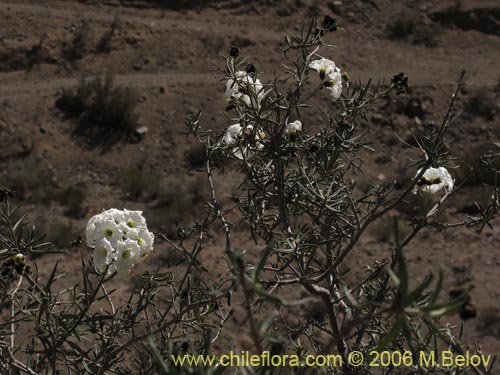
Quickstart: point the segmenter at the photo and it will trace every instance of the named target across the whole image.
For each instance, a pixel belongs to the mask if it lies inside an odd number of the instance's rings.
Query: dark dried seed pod
[[[234,58],[238,57],[240,52],[239,48],[238,47],[232,46],[230,50],[230,56]]]

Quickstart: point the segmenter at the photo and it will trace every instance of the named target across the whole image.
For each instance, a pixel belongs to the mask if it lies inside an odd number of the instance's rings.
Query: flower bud
[[[231,46],[230,52],[230,56],[234,58],[238,57],[240,52],[238,47],[233,46],[232,48]]]

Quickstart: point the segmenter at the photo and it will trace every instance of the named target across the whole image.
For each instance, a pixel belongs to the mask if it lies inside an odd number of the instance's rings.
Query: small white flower
[[[262,142],[266,137],[266,135],[264,131],[260,129],[257,129],[255,132],[255,138],[256,144],[258,149],[260,149],[264,146]],[[251,132],[254,132],[254,126],[251,124],[250,124],[246,126],[245,130],[245,134],[249,135],[253,133]]]
[[[93,261],[95,268],[101,272],[106,268],[106,266],[112,263],[114,258],[113,255],[114,252],[110,242],[106,239],[102,239],[97,241],[92,255]]]
[[[124,213],[122,210],[114,209],[116,208],[112,208],[108,210],[103,212],[101,216],[106,217],[113,220],[116,224],[119,224],[123,222],[124,220]]]
[[[86,243],[88,247],[93,247],[95,246],[95,242],[98,237],[96,234],[96,223],[99,219],[101,215],[94,215],[94,216],[90,218],[87,224],[86,231]]]
[[[260,80],[249,74],[244,71],[239,71],[235,73],[235,78],[229,78],[226,84],[226,88],[225,95],[227,100],[230,101],[237,100],[241,98],[248,106],[252,104],[251,96],[256,97],[259,102],[263,97],[263,86]]]
[[[144,257],[148,255],[152,252],[153,248],[154,238],[154,234],[148,231],[146,227],[141,229],[131,229],[127,234],[127,239],[130,239],[136,241],[140,248],[141,256]]]
[[[263,140],[266,138],[266,135],[264,131],[259,129],[256,133],[255,137],[256,141],[256,146],[258,150],[261,150],[264,146]]]
[[[239,137],[241,137],[243,129],[240,124],[234,124],[230,126],[229,126],[224,135],[222,141],[225,145],[232,146],[236,144]]]
[[[335,63],[332,61],[324,58],[320,58],[322,59],[312,61],[308,66],[309,68],[318,72],[320,77],[322,80],[326,78],[331,72],[335,71],[336,67]]]
[[[454,185],[454,181],[447,169],[443,167],[437,168],[430,168],[426,170],[420,180],[414,188],[413,193],[416,194],[420,188],[423,192],[433,194],[443,189],[447,192],[449,192],[453,189]],[[416,175],[417,175],[422,171],[419,169]]]
[[[284,134],[287,136],[294,134],[295,134],[302,131],[302,125],[301,121],[297,120],[293,122],[287,124],[284,131]]]
[[[324,84],[324,85],[328,91],[329,90],[333,98],[336,99],[340,98],[342,91],[342,77],[340,71],[340,69],[336,68],[335,69],[329,73],[328,74]]]
[[[128,228],[145,228],[146,226],[146,221],[143,215],[142,216],[142,211],[135,211],[124,209],[123,214],[125,223]]]
[[[117,242],[123,237],[124,233],[120,227],[120,225],[115,222],[111,217],[105,217],[96,223],[95,240],[96,242],[102,238],[106,239],[110,242],[113,247],[115,247]]]
[[[260,129],[254,130],[254,125],[250,124],[245,127],[244,133],[247,136],[248,144],[241,144],[237,146],[232,149],[232,155],[237,158],[241,160],[251,158],[256,150],[261,150],[265,147],[263,142],[266,137],[266,133]],[[255,133],[255,141],[252,143],[251,138],[248,137],[253,133]]]
[[[131,268],[140,261],[141,250],[137,240],[127,239],[127,240],[118,242],[116,252],[116,268],[119,273],[129,272]]]
[[[90,219],[87,225],[86,232],[86,242],[89,247],[94,247],[97,241],[104,238],[111,242],[112,245],[114,246],[118,240],[122,238],[124,232],[120,229],[120,225],[116,223],[115,219],[111,215],[107,215],[105,213],[98,215],[96,215]]]

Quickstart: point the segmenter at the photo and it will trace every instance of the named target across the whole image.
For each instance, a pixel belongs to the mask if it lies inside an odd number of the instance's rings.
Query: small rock
[[[143,136],[148,132],[148,127],[146,126],[142,126],[140,127],[135,129],[135,131],[138,135]]]
[[[132,45],[136,45],[138,42],[136,38],[134,37],[128,37],[124,40],[129,44]]]

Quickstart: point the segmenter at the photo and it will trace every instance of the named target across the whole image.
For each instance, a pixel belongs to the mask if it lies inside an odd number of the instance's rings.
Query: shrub
[[[187,124],[194,138],[205,147],[208,156],[207,173],[211,192],[210,213],[223,229],[225,254],[230,261],[235,282],[250,306],[248,317],[257,328],[263,325],[268,329],[251,331],[254,348],[279,346],[284,353],[294,352],[299,341],[301,353],[332,352],[332,347],[304,344],[313,336],[316,343],[329,342],[343,359],[342,373],[350,371],[348,357],[352,350],[361,351],[368,359],[370,351],[405,350],[412,354],[444,347],[463,354],[464,348],[454,340],[452,330],[434,318],[449,313],[460,313],[464,320],[473,316],[463,312],[470,302],[466,295],[453,295],[440,303],[441,279],[433,287],[431,274],[413,286],[410,266],[405,259],[406,248],[420,233],[431,229],[451,230],[447,215],[448,198],[458,189],[445,166],[452,161],[443,143],[455,115],[456,96],[462,87],[463,76],[459,81],[448,110],[441,123],[427,125],[418,138],[418,154],[408,161],[410,179],[371,184],[366,188],[361,152],[371,141],[370,129],[364,129],[359,119],[368,115],[375,102],[406,92],[408,81],[403,73],[394,76],[389,84],[351,83],[345,87],[338,65],[324,57],[322,37],[336,29],[334,19],[326,17],[322,24],[313,21],[285,39],[287,62],[279,84],[274,81],[263,83],[257,69],[234,48],[226,60],[226,90],[228,127],[220,134],[203,127],[200,113],[188,117]],[[231,209],[232,203],[218,195],[215,171],[223,173],[213,162],[214,157],[221,154],[232,160],[242,173],[236,209]],[[368,266],[366,273],[350,268],[363,246],[359,241],[367,230],[379,230],[383,241],[394,239],[387,255]],[[300,297],[321,304],[313,310],[326,312],[318,320],[296,322],[295,315],[283,312],[293,303],[299,303],[295,293],[301,292]],[[497,188],[489,199],[488,208],[482,215],[466,218],[452,227],[485,227],[500,210],[499,192]],[[249,225],[257,250],[253,253],[241,250],[234,238],[242,239],[234,227],[235,217]],[[327,120],[321,125],[310,117],[311,97],[327,97],[328,105],[317,109],[327,113]],[[393,35],[404,36],[416,34],[415,24],[397,23],[392,29]],[[354,373],[371,373],[369,366],[361,365]],[[405,215],[394,215],[396,209],[406,210]],[[269,316],[274,307],[279,320]],[[422,372],[430,370],[420,363]],[[375,337],[367,332],[379,332]]]
[[[134,90],[128,88],[114,87],[112,75],[107,74],[103,77],[99,77],[89,82],[82,77],[76,90],[63,90],[61,95],[55,103],[56,107],[62,110],[71,116],[79,116],[74,133],[88,138],[92,144],[99,145],[105,147],[122,140],[134,140],[135,132],[138,116],[136,112],[137,96]]]
[[[119,29],[121,25],[121,21],[119,17],[120,16],[115,16],[110,26],[109,30],[105,31],[100,38],[97,45],[97,52],[102,53],[109,53],[111,50],[111,44],[112,40],[116,33]]]
[[[88,82],[84,77],[80,77],[78,85],[76,89],[77,90],[65,88],[62,90],[61,94],[54,104],[59,109],[64,112],[69,116],[80,116],[86,109],[89,104],[91,99],[94,94],[95,88],[93,82]]]
[[[408,370],[426,373],[436,371],[434,364],[417,363],[418,354],[445,349],[463,355],[466,351],[454,327],[443,321],[446,314],[458,313],[464,319],[474,318],[475,312],[469,293],[458,291],[443,295],[441,277],[435,282],[431,274],[424,277],[405,260],[408,246],[420,233],[437,228],[442,231],[459,227],[481,227],[489,225],[500,209],[500,190],[494,186],[486,211],[449,226],[439,215],[447,210],[448,198],[458,190],[445,166],[452,161],[443,143],[455,115],[456,97],[462,85],[462,76],[442,122],[426,129],[416,154],[408,163],[410,179],[401,182],[373,183],[365,190],[356,189],[356,181],[364,178],[363,159],[372,134],[360,119],[367,117],[377,101],[406,92],[409,79],[402,73],[395,75],[387,84],[353,83],[346,85],[336,64],[327,58],[323,38],[337,28],[331,16],[320,22],[314,19],[305,23],[296,34],[287,34],[284,71],[276,74],[283,79],[265,82],[255,66],[234,47],[226,59],[226,90],[228,127],[222,133],[203,126],[201,112],[189,115],[186,121],[189,134],[206,149],[207,161],[204,180],[208,183],[207,194],[200,190],[200,178],[166,181],[159,194],[157,208],[164,216],[161,221],[182,220],[206,195],[209,203],[195,210],[195,224],[177,229],[176,239],[160,235],[186,261],[172,272],[162,272],[158,266],[133,279],[126,273],[116,282],[133,281],[129,296],[117,298],[107,287],[116,274],[82,260],[82,282],[61,290],[57,262],[48,276],[28,272],[25,256],[38,244],[34,236],[22,231],[22,221],[14,222],[8,204],[1,207],[0,255],[7,277],[0,289],[0,296],[10,310],[0,328],[10,340],[0,340],[0,366],[31,374],[65,371],[81,374],[222,373],[224,365],[180,368],[170,359],[172,354],[211,354],[212,344],[226,335],[226,341],[234,340],[233,326],[249,333],[245,348],[293,357],[298,366],[319,353],[335,353],[341,360],[323,367],[326,373],[370,374],[373,353],[404,351]],[[111,266],[120,259],[127,266],[139,259],[141,242],[134,225],[120,210],[112,210],[99,223],[90,219],[87,226],[97,235],[93,258]],[[362,236],[368,231],[391,220],[395,242],[385,247],[385,254],[365,267],[354,267],[364,246]],[[212,161],[224,158],[239,169],[237,197],[221,198],[219,187],[231,182]],[[432,197],[419,212],[400,217],[393,213],[404,201]],[[311,114],[315,96],[327,98],[323,125]],[[367,360],[354,369],[350,364],[354,350]],[[500,155],[500,143],[481,159],[485,163]],[[120,244],[121,253],[109,261],[111,243]],[[131,191],[141,194],[142,180],[134,177]],[[223,266],[209,267],[203,260],[214,256]],[[449,368],[455,374],[466,374],[469,368]],[[20,327],[29,332],[27,341],[17,334]],[[207,245],[224,252],[206,252]],[[256,370],[267,374],[269,367],[261,366]],[[382,238],[389,240],[387,227]],[[233,314],[245,315],[232,321]],[[129,237],[124,248],[124,232]],[[492,373],[486,366],[481,373]],[[178,261],[167,255],[166,261]]]
[[[90,25],[88,20],[84,19],[73,31],[71,37],[63,43],[62,53],[65,59],[71,63],[84,57],[87,48],[89,43]]]
[[[40,43],[35,44],[34,43],[30,49],[26,51],[27,67],[28,71],[34,68],[35,67],[40,65],[44,57],[43,48],[44,38],[41,38],[39,42]]]

